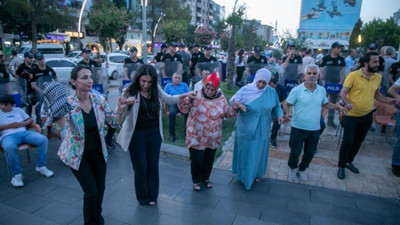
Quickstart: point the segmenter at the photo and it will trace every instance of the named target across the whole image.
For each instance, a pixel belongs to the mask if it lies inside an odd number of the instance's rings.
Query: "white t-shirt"
[[[239,63],[239,56],[236,56],[235,61],[235,65],[239,67],[241,67],[245,66],[245,59],[246,58],[242,57],[242,61],[243,62]]]
[[[17,108],[15,107],[9,112],[4,112],[0,110],[0,125],[5,125],[10,124],[16,122],[22,122],[28,119],[29,117],[21,108]],[[23,131],[27,130],[26,129],[26,127],[21,127],[17,128],[12,128],[0,131],[0,140],[5,136],[15,133]]]
[[[196,83],[194,87],[194,91],[197,91],[202,89],[203,85],[202,81],[200,79],[200,81]]]
[[[306,55],[308,56],[303,57],[302,62],[303,60],[303,68],[307,65],[311,64],[315,64],[315,61],[313,57]]]
[[[395,82],[394,84],[399,87],[400,87],[400,78],[398,78]]]

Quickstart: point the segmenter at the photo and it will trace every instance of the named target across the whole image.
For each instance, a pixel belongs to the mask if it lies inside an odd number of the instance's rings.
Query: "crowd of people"
[[[191,45],[188,53],[184,44],[163,44],[160,51],[152,60],[157,66],[145,63],[138,58],[135,46],[129,49],[129,57],[124,62],[123,77],[131,82],[124,86],[115,109],[110,108],[105,95],[92,90],[95,83],[96,68],[101,66],[101,57],[90,59],[90,49],[82,49],[82,61],[71,71],[70,84],[75,91],[70,97],[61,97],[66,91],[64,86],[45,87],[44,82],[58,82],[56,72],[45,64],[44,55],[38,51],[34,54],[26,52],[22,61],[15,56],[10,63],[8,72],[4,65],[4,57],[0,56],[1,84],[9,84],[10,75],[15,77],[25,111],[15,106],[15,100],[8,88],[0,97],[0,142],[5,154],[13,187],[24,187],[21,167],[19,163],[17,148],[20,143],[27,143],[37,146],[37,156],[36,171],[48,178],[55,174],[46,167],[48,140],[46,136],[26,129],[33,122],[31,109],[35,108],[36,121],[41,127],[48,116],[51,120],[53,128],[59,135],[62,142],[57,155],[70,168],[84,192],[83,210],[85,224],[103,224],[102,207],[109,150],[113,149],[112,139],[115,131],[120,129],[116,141],[124,151],[129,152],[134,174],[134,184],[137,201],[142,205],[156,205],[159,191],[159,160],[161,144],[164,139],[162,117],[164,109],[168,116],[169,142],[176,141],[176,116],[182,113],[185,123],[184,130],[185,144],[190,154],[193,191],[200,191],[204,188],[212,188],[211,174],[216,151],[221,144],[224,119],[237,116],[235,128],[232,171],[247,191],[267,173],[269,146],[277,147],[277,134],[282,123],[289,122],[291,126],[289,142],[290,152],[288,159],[288,180],[305,182],[309,179],[306,170],[312,162],[321,134],[326,126],[322,107],[328,110],[327,125],[336,129],[337,116],[345,132],[338,156],[338,179],[345,179],[345,168],[355,173],[361,173],[353,162],[371,126],[375,101],[400,106],[400,63],[393,58],[395,50],[392,46],[383,46],[379,55],[377,45],[371,44],[364,55],[351,48],[345,58],[342,53],[343,45],[334,41],[328,54],[324,56],[318,55],[314,58],[313,50],[308,48],[297,53],[295,44],[288,43],[285,56],[278,59],[264,56],[262,46],[254,46],[254,52],[238,49],[236,59],[235,84],[240,88],[230,99],[226,99],[221,88],[220,68],[209,44],[202,53],[198,44]],[[393,175],[400,176],[400,112],[396,115],[398,140],[393,148],[392,165]],[[60,116],[56,116],[57,110],[67,112]],[[43,112],[43,106],[52,108]]]

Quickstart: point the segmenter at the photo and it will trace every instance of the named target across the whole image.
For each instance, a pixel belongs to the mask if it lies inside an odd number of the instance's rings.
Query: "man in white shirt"
[[[203,70],[201,73],[202,79],[196,83],[194,87],[194,91],[199,91],[203,88],[204,84],[205,83],[207,78],[210,74],[211,73],[207,70]]]
[[[36,171],[47,177],[51,177],[54,173],[46,167],[48,144],[48,139],[39,133],[26,130],[26,127],[34,121],[21,109],[14,107],[15,103],[13,96],[9,95],[3,95],[0,99],[0,141],[1,145],[4,150],[9,169],[12,176],[11,183],[14,187],[20,187],[24,186],[22,179],[22,167],[20,166],[17,149],[19,145],[23,143],[37,146],[37,154]]]

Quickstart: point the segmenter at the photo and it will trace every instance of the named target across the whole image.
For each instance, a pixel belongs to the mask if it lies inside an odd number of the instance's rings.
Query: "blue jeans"
[[[169,118],[168,122],[169,126],[169,131],[171,136],[175,136],[175,130],[176,116],[179,111],[177,104],[172,104],[174,105],[167,105],[169,114]],[[184,125],[184,132],[186,132],[186,126],[188,115],[189,114],[185,114],[183,115],[185,120]]]
[[[37,146],[37,159],[36,166],[41,167],[46,166],[47,155],[48,145],[48,139],[44,136],[36,132],[30,131],[23,131],[11,134],[4,137],[1,142],[1,146],[3,147],[8,165],[12,176],[18,174],[22,174],[23,171],[20,165],[19,160],[17,149],[18,145],[23,144],[29,144]]]
[[[399,166],[400,166],[400,110],[398,110],[396,116],[396,127],[397,137],[398,137],[396,142],[395,143],[392,154],[392,164]]]

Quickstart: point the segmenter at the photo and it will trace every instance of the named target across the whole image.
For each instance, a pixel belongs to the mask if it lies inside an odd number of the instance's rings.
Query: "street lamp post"
[[[81,8],[79,17],[78,22],[78,34],[82,33],[81,32],[81,26],[83,13],[87,2],[87,0],[84,0],[82,4],[82,8]],[[79,48],[81,48],[81,43],[82,39],[81,41],[80,37],[78,37],[79,39]]]
[[[163,16],[164,16],[166,15],[162,12],[161,11],[160,15],[159,19],[158,19],[152,34],[153,40],[154,42],[155,39],[156,31],[159,23]],[[154,43],[153,44],[154,46]]]
[[[147,0],[142,0],[142,42],[143,46],[142,55],[143,58],[142,59],[144,63],[147,63],[147,23],[146,14]]]

